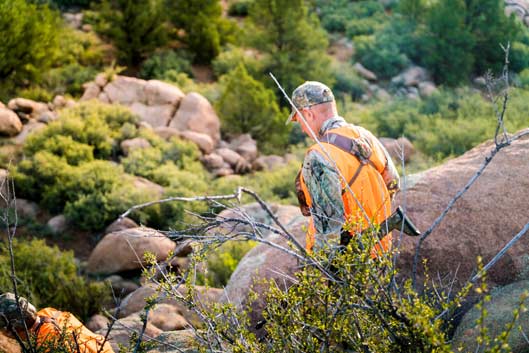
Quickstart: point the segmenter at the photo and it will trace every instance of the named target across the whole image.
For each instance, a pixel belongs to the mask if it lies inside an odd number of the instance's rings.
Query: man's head
[[[306,121],[300,116],[294,108],[286,122],[286,124],[292,121],[298,121],[301,125],[302,130],[311,137],[309,130],[312,130],[317,135],[324,121],[337,115],[336,105],[332,91],[325,84],[315,81],[308,81],[295,89],[292,95],[292,101],[298,111],[302,114]]]
[[[36,308],[23,297],[19,297],[20,306],[22,313],[22,318],[19,312],[15,296],[13,293],[5,293],[0,295],[0,330],[9,332],[12,329],[20,331],[24,328],[24,321],[29,330],[37,318],[37,313]]]

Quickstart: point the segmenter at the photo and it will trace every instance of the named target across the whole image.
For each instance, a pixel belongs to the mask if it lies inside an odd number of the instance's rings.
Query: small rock
[[[236,165],[242,157],[241,155],[240,155],[236,152],[228,148],[220,148],[215,151],[215,153],[221,156],[225,162],[226,162],[232,167]]]
[[[34,202],[19,198],[17,198],[16,201],[16,208],[18,216],[18,217],[25,218],[32,218],[32,219],[36,218],[40,210],[39,206]]]
[[[202,157],[202,160],[208,170],[218,169],[223,167],[225,163],[223,158],[219,155],[215,153],[211,153]]]
[[[391,100],[392,97],[391,96],[385,89],[378,89],[376,93],[376,98],[381,101],[387,101]]]
[[[22,131],[17,135],[11,139],[12,142],[17,145],[23,145],[29,135],[41,129],[46,127],[46,124],[34,120],[30,120],[27,124],[23,125]]]
[[[369,70],[364,67],[361,63],[357,62],[358,63],[355,63],[353,67],[357,71],[360,76],[370,81],[375,81],[378,79],[377,78],[376,74]]]
[[[65,216],[61,214],[51,218],[47,223],[48,226],[52,232],[52,233],[57,234],[63,233],[67,228],[67,221]]]
[[[418,87],[419,91],[421,97],[428,97],[437,92],[437,88],[435,84],[434,83],[429,81],[424,81],[426,82],[421,82]]]
[[[232,175],[235,173],[233,169],[228,165],[227,166],[217,169],[213,170],[212,172],[215,177],[224,177]]]
[[[238,153],[245,159],[250,162],[254,161],[257,157],[258,153],[256,141],[248,134],[243,134],[232,140],[230,144],[230,148]]]
[[[256,170],[266,170],[268,171],[276,169],[286,165],[286,162],[284,158],[280,156],[274,155],[271,155],[267,156],[261,156],[255,160],[253,164],[253,168]]]
[[[131,151],[138,149],[150,148],[152,146],[151,145],[148,140],[139,137],[137,138],[130,139],[126,140],[123,140],[120,145],[123,152],[126,157]]]
[[[66,105],[66,101],[65,97],[61,95],[56,95],[58,96],[55,96],[52,102],[53,105],[55,109],[59,109],[65,107]]]
[[[57,117],[56,113],[51,111],[46,111],[48,112],[44,112],[39,115],[36,120],[39,122],[41,122],[47,124],[57,119]]]
[[[98,98],[101,92],[101,87],[94,82],[89,82],[84,84],[83,83],[84,92],[81,98],[80,97],[80,101],[85,101]]]
[[[212,152],[214,148],[214,142],[210,136],[206,134],[196,132],[188,130],[181,132],[180,136],[184,139],[188,140],[196,144],[204,154],[208,154]]]
[[[99,330],[107,328],[110,321],[108,318],[100,314],[95,314],[90,318],[86,324],[86,327],[93,332],[99,331]]]
[[[476,77],[473,81],[475,85],[485,87],[487,83],[485,78],[482,76],[478,76],[480,77]]]
[[[428,72],[424,68],[417,66],[412,66],[407,69],[397,76],[392,78],[391,83],[398,85],[403,85],[407,87],[414,86],[418,86],[420,82],[427,81],[429,78]]]
[[[81,30],[84,32],[93,32],[93,26],[90,24],[84,24],[81,26]]]
[[[182,330],[190,326],[186,319],[181,315],[176,307],[172,305],[168,304],[158,304],[149,314],[149,322],[158,328],[163,331],[167,331]]]
[[[128,347],[131,331],[132,330],[138,333],[142,332],[143,323],[139,314],[133,314],[125,318],[117,320],[114,324],[109,334],[109,342],[116,353],[119,352],[119,346],[120,344]],[[146,328],[142,337],[142,341],[149,341],[159,336],[163,332],[153,325],[147,322]],[[106,336],[107,329],[105,328],[95,332],[103,336]]]
[[[121,219],[118,219],[109,225],[105,230],[105,234],[106,234],[119,231],[126,229],[135,228],[139,226],[135,221],[127,217],[125,217]]]
[[[123,279],[121,276],[113,275],[106,278],[105,281],[110,282],[112,288],[114,293],[120,297],[123,297],[137,290],[140,286],[136,283],[132,281]]]
[[[18,134],[22,131],[23,127],[22,123],[17,115],[13,111],[4,108],[0,108],[0,134],[9,136],[13,136]]]
[[[98,74],[97,74],[94,81],[101,89],[108,84],[108,74],[104,73],[100,73]]]
[[[165,140],[168,140],[173,137],[180,137],[180,131],[176,129],[171,127],[163,126],[159,126],[154,128],[154,131],[157,135]]]

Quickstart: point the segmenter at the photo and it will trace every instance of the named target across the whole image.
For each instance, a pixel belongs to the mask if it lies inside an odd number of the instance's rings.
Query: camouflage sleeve
[[[335,244],[338,242],[342,226],[345,221],[344,212],[344,208],[341,193],[342,189],[340,176],[332,164],[325,159],[319,152],[314,151],[310,151],[305,158],[302,170],[303,178],[312,199],[312,205],[310,210],[316,231],[314,250],[318,250],[326,244]]]
[[[384,153],[386,158],[386,165],[384,169],[381,174],[388,190],[391,196],[395,195],[400,189],[400,178],[397,170],[393,162],[391,157],[385,147],[379,142],[380,146]]]

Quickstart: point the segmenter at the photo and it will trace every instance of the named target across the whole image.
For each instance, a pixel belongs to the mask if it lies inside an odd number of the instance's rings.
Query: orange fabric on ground
[[[348,190],[342,180],[342,187],[345,191],[342,196],[346,222],[355,225],[350,234],[367,229],[370,223],[365,218],[378,225],[391,215],[391,198],[381,174],[386,164],[386,158],[384,152],[379,148],[377,143],[371,143],[372,153],[370,160],[373,164],[364,165],[357,178],[351,186],[354,196]],[[355,156],[329,143],[322,143],[326,151],[335,162],[340,172],[346,180],[350,181],[362,163]],[[359,138],[360,134],[358,130],[348,125],[327,131],[350,138]],[[313,249],[314,237],[316,231],[311,218],[307,235],[307,250]],[[308,206],[312,206],[312,200],[309,193],[302,175],[300,181]],[[391,246],[391,232],[380,241],[383,250],[388,251]],[[311,146],[307,152],[318,151],[324,158],[328,159],[327,155],[318,144]],[[382,249],[377,245],[371,255],[375,256]],[[357,204],[362,205],[365,215]]]
[[[46,317],[55,320],[56,325],[51,322],[46,322],[41,325],[36,333],[37,335],[37,344],[40,345],[48,340],[56,338],[61,332],[61,330],[66,330],[67,333],[73,335],[69,338],[73,338],[74,333],[81,353],[97,353],[101,347],[104,340],[103,336],[94,333],[87,328],[73,315],[67,312],[62,312],[52,308],[46,308],[41,310],[36,314],[40,317]],[[106,342],[100,353],[114,353],[112,348],[108,342]],[[72,353],[77,353],[77,350],[73,350]]]

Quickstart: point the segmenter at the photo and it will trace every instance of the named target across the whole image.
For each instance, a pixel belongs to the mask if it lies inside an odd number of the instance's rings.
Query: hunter
[[[306,246],[308,251],[317,251],[325,247],[333,247],[339,244],[346,245],[352,237],[374,224],[379,225],[391,215],[391,201],[393,196],[399,189],[399,178],[398,173],[387,151],[373,134],[364,128],[348,123],[338,115],[336,104],[332,91],[325,85],[319,82],[308,81],[295,89],[292,95],[293,110],[286,123],[293,121],[300,123],[302,131],[313,139],[317,138],[320,143],[316,143],[307,150],[302,167],[296,179],[296,189],[302,212],[305,216],[311,216],[307,233]],[[377,251],[388,251],[391,246],[391,233],[387,231],[372,251],[372,256],[376,256]]]
[[[39,352],[67,351],[73,353],[114,353],[109,343],[104,341],[104,337],[96,334],[85,327],[74,315],[51,308],[47,308],[37,311],[34,306],[23,297],[19,297],[19,301],[21,313],[19,311],[15,295],[12,293],[5,293],[0,296],[0,330],[9,337],[18,337],[23,340],[34,342]],[[26,337],[26,328],[30,336]]]

